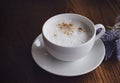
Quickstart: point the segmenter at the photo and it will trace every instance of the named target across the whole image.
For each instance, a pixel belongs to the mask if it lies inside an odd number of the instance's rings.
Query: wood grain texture
[[[1,1],[0,2],[0,8],[2,12],[1,14],[0,12],[1,22],[1,26],[0,30],[1,34],[1,52],[2,52],[0,56],[0,83],[120,83],[120,63],[116,60],[115,56],[111,57],[110,60],[102,62],[102,63],[98,68],[91,72],[87,74],[75,77],[63,77],[54,75],[47,72],[42,69],[38,66],[37,65],[32,58],[31,51],[31,46],[33,42],[33,41],[41,32],[43,23],[50,17],[57,14],[67,12],[75,13],[83,15],[91,19],[95,24],[100,23],[104,24],[105,26],[110,25],[114,25],[116,16],[120,13],[120,4],[119,0],[3,0]]]

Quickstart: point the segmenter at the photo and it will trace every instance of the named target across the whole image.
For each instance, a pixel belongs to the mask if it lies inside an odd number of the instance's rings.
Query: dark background
[[[1,15],[0,13],[1,21],[1,31],[0,29],[1,35],[1,50],[2,54],[0,54],[0,81],[1,81],[0,83],[39,83],[37,82],[46,83],[44,82],[48,83],[50,78],[51,79],[54,80],[56,76],[52,75],[45,71],[44,71],[39,67],[36,64],[32,58],[31,51],[31,46],[33,42],[34,39],[41,33],[41,29],[44,22],[50,17],[56,14],[61,13],[65,9],[64,5],[66,2],[64,1],[60,2],[56,0],[33,0],[5,0],[0,2]],[[63,4],[63,6],[60,5]]]

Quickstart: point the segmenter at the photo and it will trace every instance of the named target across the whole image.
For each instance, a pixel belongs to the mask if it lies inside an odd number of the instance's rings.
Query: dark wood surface
[[[105,25],[105,26],[110,25],[112,26],[115,22],[115,18],[119,13],[120,15],[120,0],[2,0],[4,1],[0,1],[0,7],[1,11],[0,15],[1,19],[1,25],[0,29],[1,39],[1,44],[0,65],[0,83],[120,83],[120,63],[116,60],[115,56],[111,57],[111,59],[107,61],[103,61],[101,65],[98,68],[91,72],[87,74],[75,77],[63,77],[54,75],[47,72],[41,69],[34,61],[31,54],[31,46],[33,42],[34,39],[41,33],[41,29],[44,22],[50,17],[57,14],[62,13],[68,12],[80,14],[85,16],[91,19],[95,24],[97,23],[101,23]]]

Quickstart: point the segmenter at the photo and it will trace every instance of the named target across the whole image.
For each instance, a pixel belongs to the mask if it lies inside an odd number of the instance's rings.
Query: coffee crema
[[[84,23],[76,21],[69,21],[65,20],[63,21],[59,21],[51,23],[48,24],[47,27],[49,26],[48,32],[49,30],[49,35],[46,34],[48,39],[49,40],[54,43],[61,46],[65,46],[69,47],[76,46],[80,45],[86,42],[91,38],[92,34],[91,30],[87,27]]]

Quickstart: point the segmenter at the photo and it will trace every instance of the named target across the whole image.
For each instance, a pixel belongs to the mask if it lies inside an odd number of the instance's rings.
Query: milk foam
[[[74,21],[67,19],[63,20],[55,21],[48,23],[47,27],[46,25],[47,29],[46,31],[50,34],[46,34],[46,36],[48,39],[50,41],[58,45],[65,46],[77,46],[86,42],[91,38],[91,32],[87,26],[84,26],[86,25],[82,23],[77,21]],[[70,31],[72,30],[72,32],[69,32],[69,28],[68,30],[66,26],[65,29],[61,29],[61,26],[58,26],[63,23],[66,24],[72,24],[71,27],[72,25],[71,29],[72,28]],[[79,28],[83,30],[81,32],[79,29]],[[67,33],[64,32],[67,31]]]

